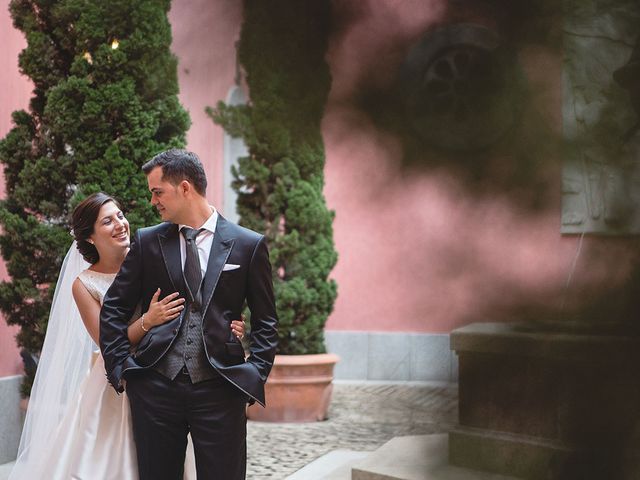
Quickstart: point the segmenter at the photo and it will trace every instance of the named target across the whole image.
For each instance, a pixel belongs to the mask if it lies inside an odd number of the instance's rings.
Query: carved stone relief
[[[637,120],[627,92],[614,81],[612,73],[628,61],[640,31],[640,5],[634,0],[565,0],[563,100],[563,125],[566,147],[562,187],[562,233],[593,233],[615,235],[640,234],[640,133],[626,140],[624,135]]]
[[[460,152],[473,152],[487,148],[502,138],[515,122],[519,114],[516,99],[523,94],[517,65],[504,55],[500,38],[497,33],[483,26],[471,24],[452,24],[428,32],[411,50],[401,67],[399,92],[408,123],[415,134],[427,144],[447,151]]]

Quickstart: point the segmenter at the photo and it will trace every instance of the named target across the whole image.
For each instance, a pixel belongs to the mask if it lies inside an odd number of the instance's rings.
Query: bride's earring
[[[94,245],[94,241],[90,239],[88,239],[87,242],[93,245]]]

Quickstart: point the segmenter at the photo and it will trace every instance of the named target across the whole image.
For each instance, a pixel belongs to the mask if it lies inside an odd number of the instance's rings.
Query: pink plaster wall
[[[445,8],[443,0],[366,0],[333,2],[340,22],[332,36],[328,58],[334,80],[323,124],[327,156],[325,195],[330,208],[336,210],[335,239],[340,258],[333,274],[339,285],[338,301],[326,327],[331,330],[394,331],[443,333],[470,321],[504,319],[512,307],[525,301],[550,305],[578,303],[605,284],[614,286],[624,278],[631,256],[625,239],[585,239],[572,282],[566,293],[563,289],[579,243],[576,236],[560,236],[560,171],[558,162],[547,173],[549,192],[545,208],[534,212],[520,207],[504,194],[469,192],[462,173],[447,169],[426,171],[401,169],[402,145],[398,138],[376,126],[352,99],[364,83],[381,87],[389,84],[407,49],[429,27],[444,22]],[[209,178],[208,198],[223,212],[223,133],[204,113],[204,108],[226,98],[235,76],[235,47],[242,21],[242,3],[235,0],[174,0],[170,14],[174,38],[172,48],[179,58],[180,100],[190,113],[193,123],[188,135],[188,148],[200,154]],[[558,53],[538,46],[524,50],[520,59],[530,82],[538,93],[538,112],[559,135],[561,127],[561,60]],[[0,78],[0,135],[10,129],[10,111],[27,106],[31,85],[17,73],[16,58],[24,43],[20,33],[12,29],[6,9],[9,0],[0,0],[0,35],[4,47],[0,53],[3,74]],[[0,322],[0,375],[19,372],[19,358],[12,341],[13,332]],[[549,156],[560,155],[551,149]]]
[[[392,0],[365,0],[357,2],[335,1],[336,28],[332,36],[328,57],[334,82],[322,127],[327,154],[325,193],[329,207],[337,211],[334,227],[339,260],[333,274],[340,292],[333,313],[326,324],[329,330],[405,331],[443,333],[469,322],[503,320],[521,305],[554,308],[577,305],[604,286],[614,286],[624,280],[632,256],[629,242],[623,239],[585,238],[570,287],[565,288],[580,238],[560,235],[560,152],[549,146],[546,173],[547,194],[545,208],[535,211],[524,208],[498,191],[470,192],[464,172],[446,168],[426,170],[402,167],[403,145],[397,137],[376,126],[358,106],[357,98],[362,88],[383,88],[389,85],[409,48],[428,29],[446,21],[445,1],[400,2]],[[532,91],[536,91],[536,112],[525,112],[525,121],[536,114],[556,135],[561,135],[561,84],[562,64],[559,50],[540,46],[521,50],[520,59]],[[512,153],[504,149],[491,161],[508,166]]]
[[[179,59],[178,67],[180,88],[180,101],[189,112],[193,123],[187,137],[189,149],[197,153],[203,162],[207,175],[209,184],[207,194],[210,201],[224,214],[222,179],[223,175],[223,130],[212,122],[204,112],[206,106],[215,106],[218,101],[225,101],[229,90],[233,86],[236,69],[235,56],[235,43],[239,36],[242,19],[242,2],[235,0],[174,0],[169,17],[172,25],[173,35],[172,49]]]
[[[0,68],[2,72],[0,76],[0,139],[12,128],[11,113],[15,110],[28,108],[32,86],[28,79],[19,73],[17,62],[18,54],[26,45],[23,35],[18,30],[14,29],[8,11],[9,0],[0,0],[0,38],[2,46],[0,50]],[[14,339],[18,329],[14,327],[8,327],[4,320],[0,317],[0,377],[22,373],[22,363]],[[0,260],[0,280],[5,280],[7,276],[4,262]],[[0,197],[4,197],[4,181],[0,172]]]

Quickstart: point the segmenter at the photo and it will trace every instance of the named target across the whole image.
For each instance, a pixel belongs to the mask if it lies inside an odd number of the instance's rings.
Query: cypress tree
[[[0,308],[9,324],[21,326],[16,342],[24,349],[37,354],[42,347],[52,296],[62,259],[72,240],[69,234],[69,215],[74,206],[89,194],[102,190],[116,197],[121,203],[133,229],[158,221],[149,203],[145,179],[139,167],[154,154],[166,148],[184,146],[189,117],[178,101],[177,61],[170,51],[171,31],[167,16],[171,0],[114,0],[107,2],[88,2],[84,0],[11,0],[10,10],[14,25],[25,34],[27,45],[18,58],[21,71],[33,81],[34,88],[28,111],[13,112],[14,127],[0,143],[0,161],[4,166],[7,197],[0,205],[0,248],[12,280],[0,284]],[[28,373],[23,392],[28,393],[32,371]]]
[[[280,325],[278,351],[282,354],[325,353],[323,329],[328,316],[332,311],[337,291],[336,283],[328,277],[337,260],[332,231],[333,212],[328,210],[323,196],[325,156],[320,124],[331,83],[330,73],[325,58],[329,28],[330,8],[328,1],[301,2],[294,0],[263,1],[249,0],[245,2],[244,18],[239,45],[239,60],[245,72],[251,100],[250,106],[228,106],[218,102],[217,108],[208,110],[215,122],[223,126],[230,135],[243,138],[249,150],[249,157],[239,159],[239,166],[234,172],[233,187],[238,194],[237,206],[241,224],[266,235],[269,242]]]

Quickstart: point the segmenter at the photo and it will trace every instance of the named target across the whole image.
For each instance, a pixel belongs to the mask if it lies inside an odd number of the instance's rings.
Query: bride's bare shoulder
[[[100,301],[100,297],[98,289],[94,282],[92,282],[92,276],[89,269],[83,271],[77,276],[72,285],[72,293],[77,304],[79,300],[91,298],[99,302]]]

